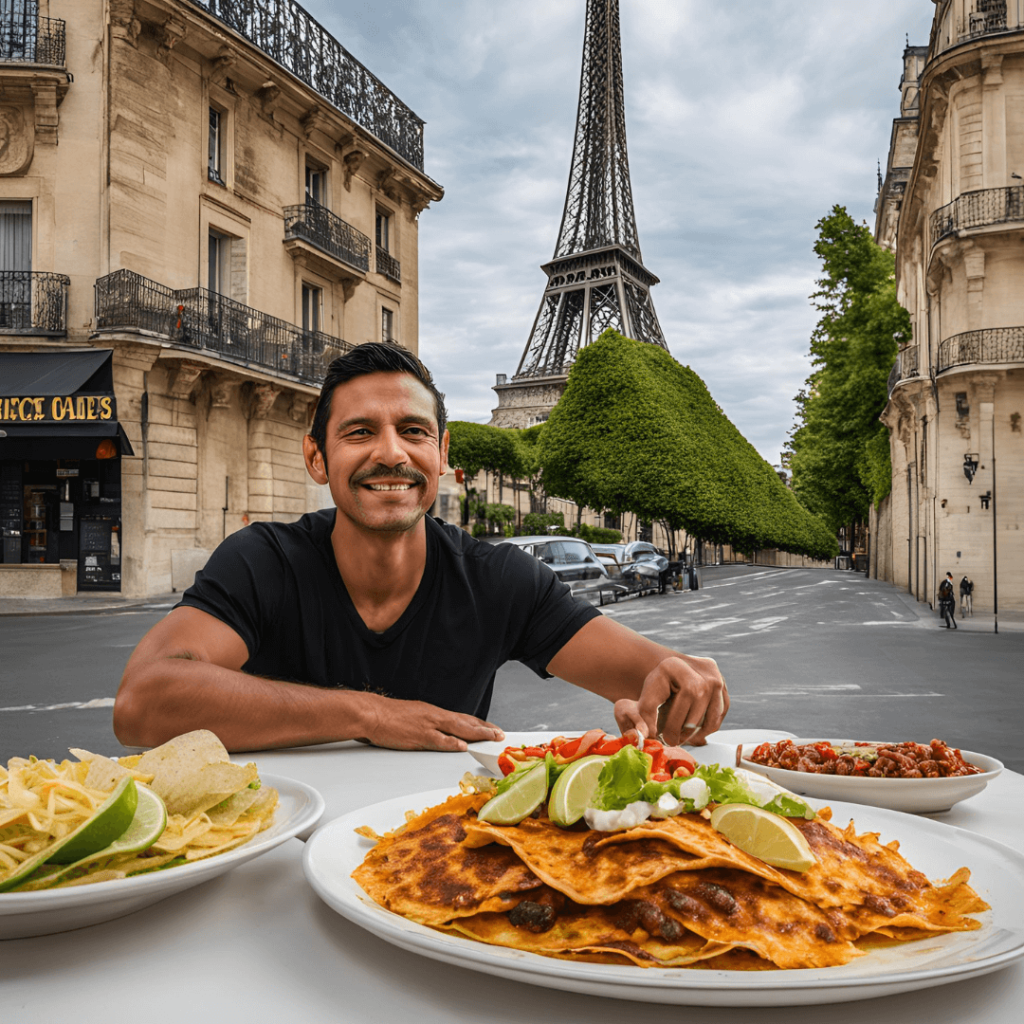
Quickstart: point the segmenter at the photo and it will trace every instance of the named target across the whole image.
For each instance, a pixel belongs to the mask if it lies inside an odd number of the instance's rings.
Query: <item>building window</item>
[[[211,230],[209,234],[208,249],[208,281],[207,285],[210,291],[220,294],[228,294],[230,246],[230,239],[226,236]]]
[[[0,328],[26,328],[32,325],[31,271],[32,267],[32,201],[0,201]]]
[[[305,172],[305,203],[315,205],[324,205],[326,197],[326,172],[321,168],[307,164]]]
[[[226,119],[223,113],[215,107],[209,106],[208,168],[208,179],[222,185],[226,184],[222,173],[223,167],[223,158],[224,140],[223,135]]]
[[[382,341],[386,343],[395,341],[394,332],[394,311],[382,307]]]
[[[320,332],[322,327],[323,289],[304,282],[302,286],[302,329],[306,332]]]
[[[378,250],[390,252],[390,243],[389,239],[390,231],[390,218],[389,214],[378,209],[376,213],[376,246]]]

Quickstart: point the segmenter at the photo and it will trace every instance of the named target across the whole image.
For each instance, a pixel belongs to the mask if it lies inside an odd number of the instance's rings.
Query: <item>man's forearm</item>
[[[133,746],[153,746],[193,729],[208,729],[217,734],[228,750],[264,749],[364,738],[371,734],[373,722],[387,698],[356,691],[327,689],[256,677],[204,661],[167,656],[126,674],[114,707],[114,733],[123,744]]]

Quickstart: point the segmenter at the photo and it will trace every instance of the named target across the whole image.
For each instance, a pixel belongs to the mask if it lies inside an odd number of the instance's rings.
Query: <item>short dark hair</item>
[[[309,433],[320,452],[325,452],[327,425],[330,416],[333,391],[339,385],[362,375],[380,372],[395,372],[411,374],[431,393],[434,399],[439,441],[446,429],[447,415],[443,394],[436,387],[429,371],[418,358],[406,349],[394,343],[371,342],[357,346],[351,351],[335,359],[329,364],[314,414]]]

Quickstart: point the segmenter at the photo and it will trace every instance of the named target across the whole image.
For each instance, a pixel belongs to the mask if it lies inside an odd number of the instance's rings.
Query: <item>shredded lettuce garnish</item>
[[[708,785],[712,801],[719,803],[741,803],[760,807],[785,817],[801,817],[812,821],[817,813],[801,797],[776,787],[767,780],[757,780],[774,795],[769,797],[767,792],[758,792],[733,768],[716,765],[699,765],[694,773],[695,777],[703,779]]]

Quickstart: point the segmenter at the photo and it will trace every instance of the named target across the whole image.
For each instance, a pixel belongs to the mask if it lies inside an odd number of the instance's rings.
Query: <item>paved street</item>
[[[1024,771],[1021,700],[1024,633],[1005,631],[999,634],[939,629],[937,617],[889,585],[847,572],[726,566],[705,570],[703,590],[627,599],[603,610],[635,630],[686,652],[716,657],[729,684],[733,702],[728,726],[784,728],[800,735],[929,740],[935,735],[965,749],[992,754],[1017,771]],[[155,607],[93,615],[1,617],[0,752],[62,756],[70,744],[103,751],[119,750],[110,727],[110,710],[124,663],[137,640],[168,609]],[[508,730],[614,728],[609,704],[558,680],[543,681],[517,664],[499,673],[490,717]]]

